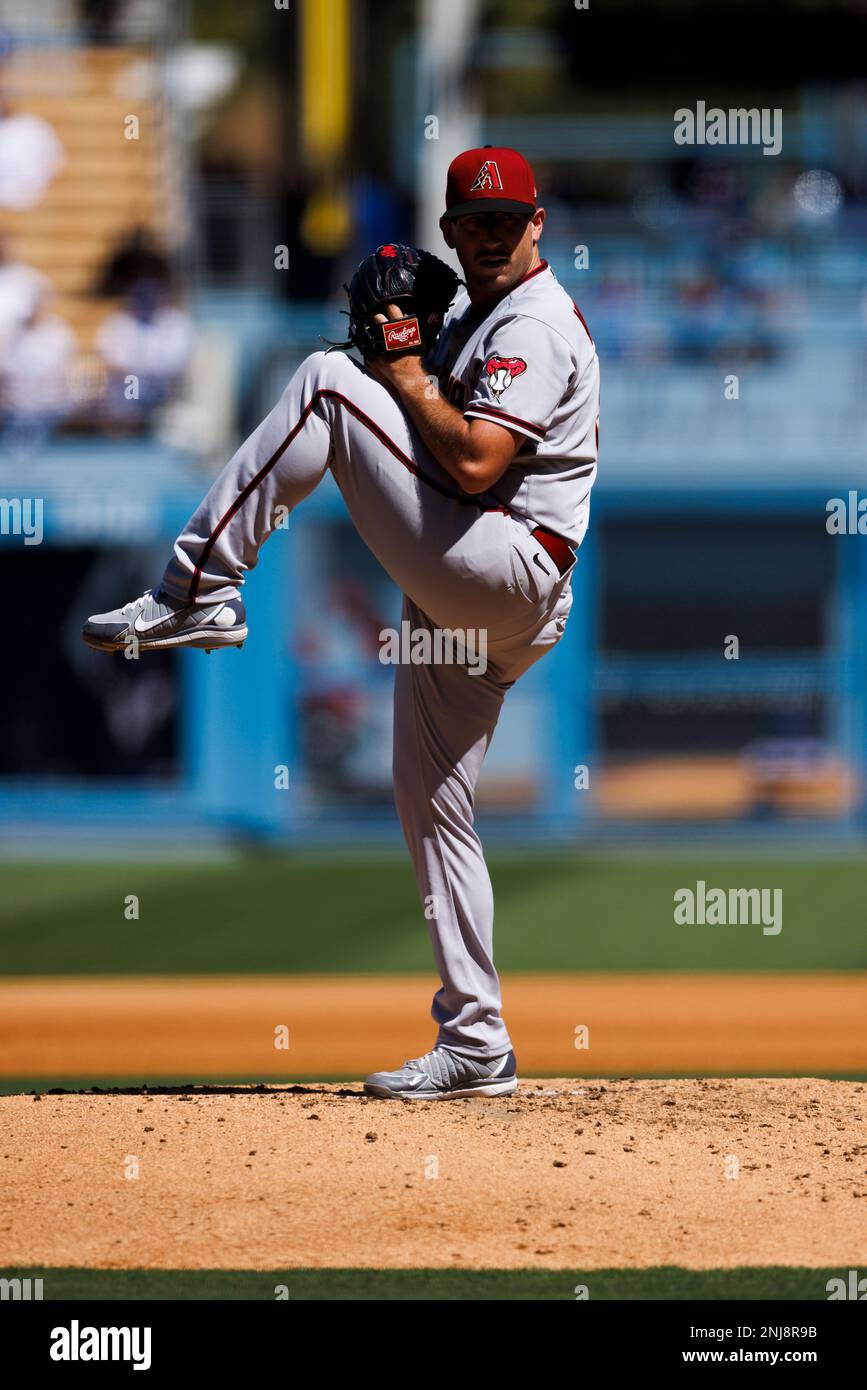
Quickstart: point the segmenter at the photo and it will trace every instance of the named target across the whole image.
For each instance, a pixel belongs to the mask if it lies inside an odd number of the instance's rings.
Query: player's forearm
[[[419,364],[418,371],[409,370],[392,380],[403,405],[430,452],[447,472],[470,494],[480,492],[491,485],[486,457],[480,452],[468,423],[459,411],[444,400],[432,384],[433,379],[425,374]]]

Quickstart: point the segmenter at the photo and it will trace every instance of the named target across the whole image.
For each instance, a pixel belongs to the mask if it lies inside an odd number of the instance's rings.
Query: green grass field
[[[404,857],[379,855],[362,858],[251,856],[225,864],[150,864],[146,855],[137,863],[0,865],[0,975],[85,973],[390,972],[432,969],[431,952],[409,867]],[[867,968],[867,857],[810,860],[719,857],[712,855],[525,857],[501,853],[490,856],[496,899],[496,958],[502,970],[844,970]],[[762,887],[783,889],[783,928],[778,936],[764,936],[760,926],[684,926],[673,923],[673,893],[702,879],[714,887]],[[140,898],[140,920],[126,920],[123,902],[130,893]]]
[[[770,1301],[783,1300],[826,1301],[826,1281],[840,1275],[840,1270],[775,1267],[696,1271],[673,1267],[628,1270],[492,1270],[466,1271],[450,1269],[293,1269],[281,1271],[185,1270],[111,1270],[60,1268],[0,1269],[0,1278],[42,1278],[44,1301],[111,1300],[274,1300],[281,1285],[293,1301],[444,1300],[575,1301],[577,1287],[586,1286],[589,1301],[650,1300]]]

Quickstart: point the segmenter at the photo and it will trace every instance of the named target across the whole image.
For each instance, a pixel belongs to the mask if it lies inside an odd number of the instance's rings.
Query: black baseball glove
[[[349,340],[339,347],[356,347],[366,360],[382,355],[394,356],[410,353],[425,354],[436,342],[446,312],[462,282],[451,268],[432,254],[407,245],[389,244],[380,247],[360,264],[346,289],[349,297]],[[374,314],[386,312],[385,305],[392,303],[403,309],[404,317],[383,324],[374,321]]]

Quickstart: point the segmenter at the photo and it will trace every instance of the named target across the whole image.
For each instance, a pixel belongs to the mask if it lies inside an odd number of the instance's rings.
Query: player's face
[[[538,258],[536,249],[545,219],[544,209],[538,208],[533,215],[507,212],[491,212],[465,215],[442,223],[445,240],[457,252],[470,292],[474,299],[494,302],[507,294],[528,272]]]

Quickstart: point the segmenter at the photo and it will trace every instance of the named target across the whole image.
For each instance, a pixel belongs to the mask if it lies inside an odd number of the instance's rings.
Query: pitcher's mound
[[[856,1268],[867,1266],[867,1087],[862,1083],[807,1079],[626,1080],[525,1080],[517,1097],[440,1102],[388,1102],[365,1098],[358,1086],[243,1086],[5,1097],[0,1100],[0,1265],[183,1268],[395,1267],[580,1268],[674,1265],[692,1268],[774,1265]]]

